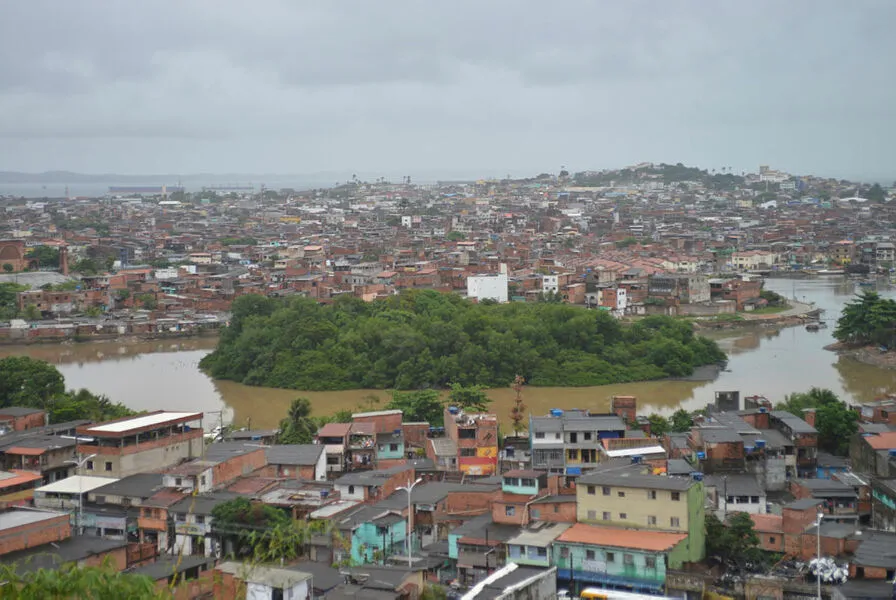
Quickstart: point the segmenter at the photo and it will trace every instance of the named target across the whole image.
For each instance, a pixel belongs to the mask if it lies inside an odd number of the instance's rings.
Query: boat
[[[819,323],[814,322],[806,325],[805,329],[808,331],[813,332],[819,331],[820,327],[821,328]]]
[[[823,269],[816,271],[816,275],[844,275],[846,270],[841,269]]]
[[[873,286],[877,283],[876,282],[872,280],[864,280],[858,282],[858,285],[864,287],[869,287]]]

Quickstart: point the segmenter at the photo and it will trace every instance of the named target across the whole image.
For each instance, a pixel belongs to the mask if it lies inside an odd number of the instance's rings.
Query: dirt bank
[[[839,342],[826,346],[825,349],[835,352],[839,355],[848,357],[865,364],[888,369],[896,369],[896,352],[892,351],[886,351],[882,352],[878,346],[859,346]]]

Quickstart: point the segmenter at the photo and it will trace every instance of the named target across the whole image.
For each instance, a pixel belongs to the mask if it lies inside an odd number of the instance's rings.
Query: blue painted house
[[[376,461],[393,460],[405,459],[405,447],[402,430],[397,428],[395,431],[388,433],[381,433],[376,435]]]
[[[356,565],[380,562],[387,556],[398,553],[403,553],[406,542],[406,518],[396,511],[387,511],[377,510],[372,507],[364,507],[351,516],[347,527],[340,527],[342,531],[349,530],[351,543],[350,556],[351,562]]]
[[[844,457],[840,457],[834,456],[826,452],[819,451],[817,457],[816,478],[821,479],[831,479],[833,475],[846,472],[848,469],[848,460]]]

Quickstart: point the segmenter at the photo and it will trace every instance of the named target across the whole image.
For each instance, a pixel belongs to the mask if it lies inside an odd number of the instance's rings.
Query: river
[[[760,394],[775,402],[790,393],[808,390],[812,386],[831,389],[847,402],[866,401],[896,387],[896,371],[866,365],[823,349],[833,341],[832,330],[843,305],[856,291],[855,284],[842,278],[768,279],[765,288],[823,307],[829,328],[809,333],[803,326],[780,329],[758,329],[715,332],[709,334],[729,355],[728,368],[713,381],[658,381],[579,388],[525,388],[523,400],[532,414],[546,414],[550,408],[584,408],[605,411],[612,395],[632,395],[639,398],[639,411],[669,414],[680,406],[693,411],[714,400],[715,391],[739,390],[742,396]],[[276,427],[292,399],[303,395],[311,400],[316,414],[325,414],[341,409],[355,409],[365,396],[378,396],[383,406],[388,400],[388,393],[381,390],[358,390],[334,392],[311,392],[253,387],[232,382],[212,380],[198,369],[198,361],[215,347],[215,338],[194,338],[185,340],[105,342],[0,347],[0,356],[22,354],[54,363],[64,375],[69,388],[87,388],[137,410],[172,409],[206,411],[209,423],[220,419],[241,426]],[[514,393],[509,388],[490,390],[494,410],[506,424]],[[888,284],[881,284],[878,292],[892,298],[896,293]]]

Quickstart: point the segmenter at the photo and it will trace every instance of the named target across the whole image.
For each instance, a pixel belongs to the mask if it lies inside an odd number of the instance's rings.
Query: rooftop
[[[274,445],[266,448],[267,461],[269,464],[280,465],[315,466],[325,448],[319,444],[303,444],[301,445]]]
[[[32,510],[12,509],[0,512],[0,530],[9,529],[53,519],[63,516],[67,516],[67,513],[48,511]],[[6,556],[3,561],[6,562]]]
[[[551,543],[572,526],[572,523],[540,523],[528,529],[522,530],[519,535],[508,540],[506,543],[516,545],[546,546]]]
[[[577,543],[661,552],[669,550],[687,538],[687,534],[667,532],[613,528],[577,523],[557,538],[559,542]]]
[[[159,411],[154,413],[121,419],[98,425],[79,428],[79,433],[98,436],[109,435],[115,435],[145,430],[163,426],[201,420],[204,414],[200,412],[179,412]]]
[[[76,475],[36,488],[35,492],[45,493],[68,494],[82,494],[87,493],[111,483],[119,481],[115,478],[100,477],[92,476]]]

